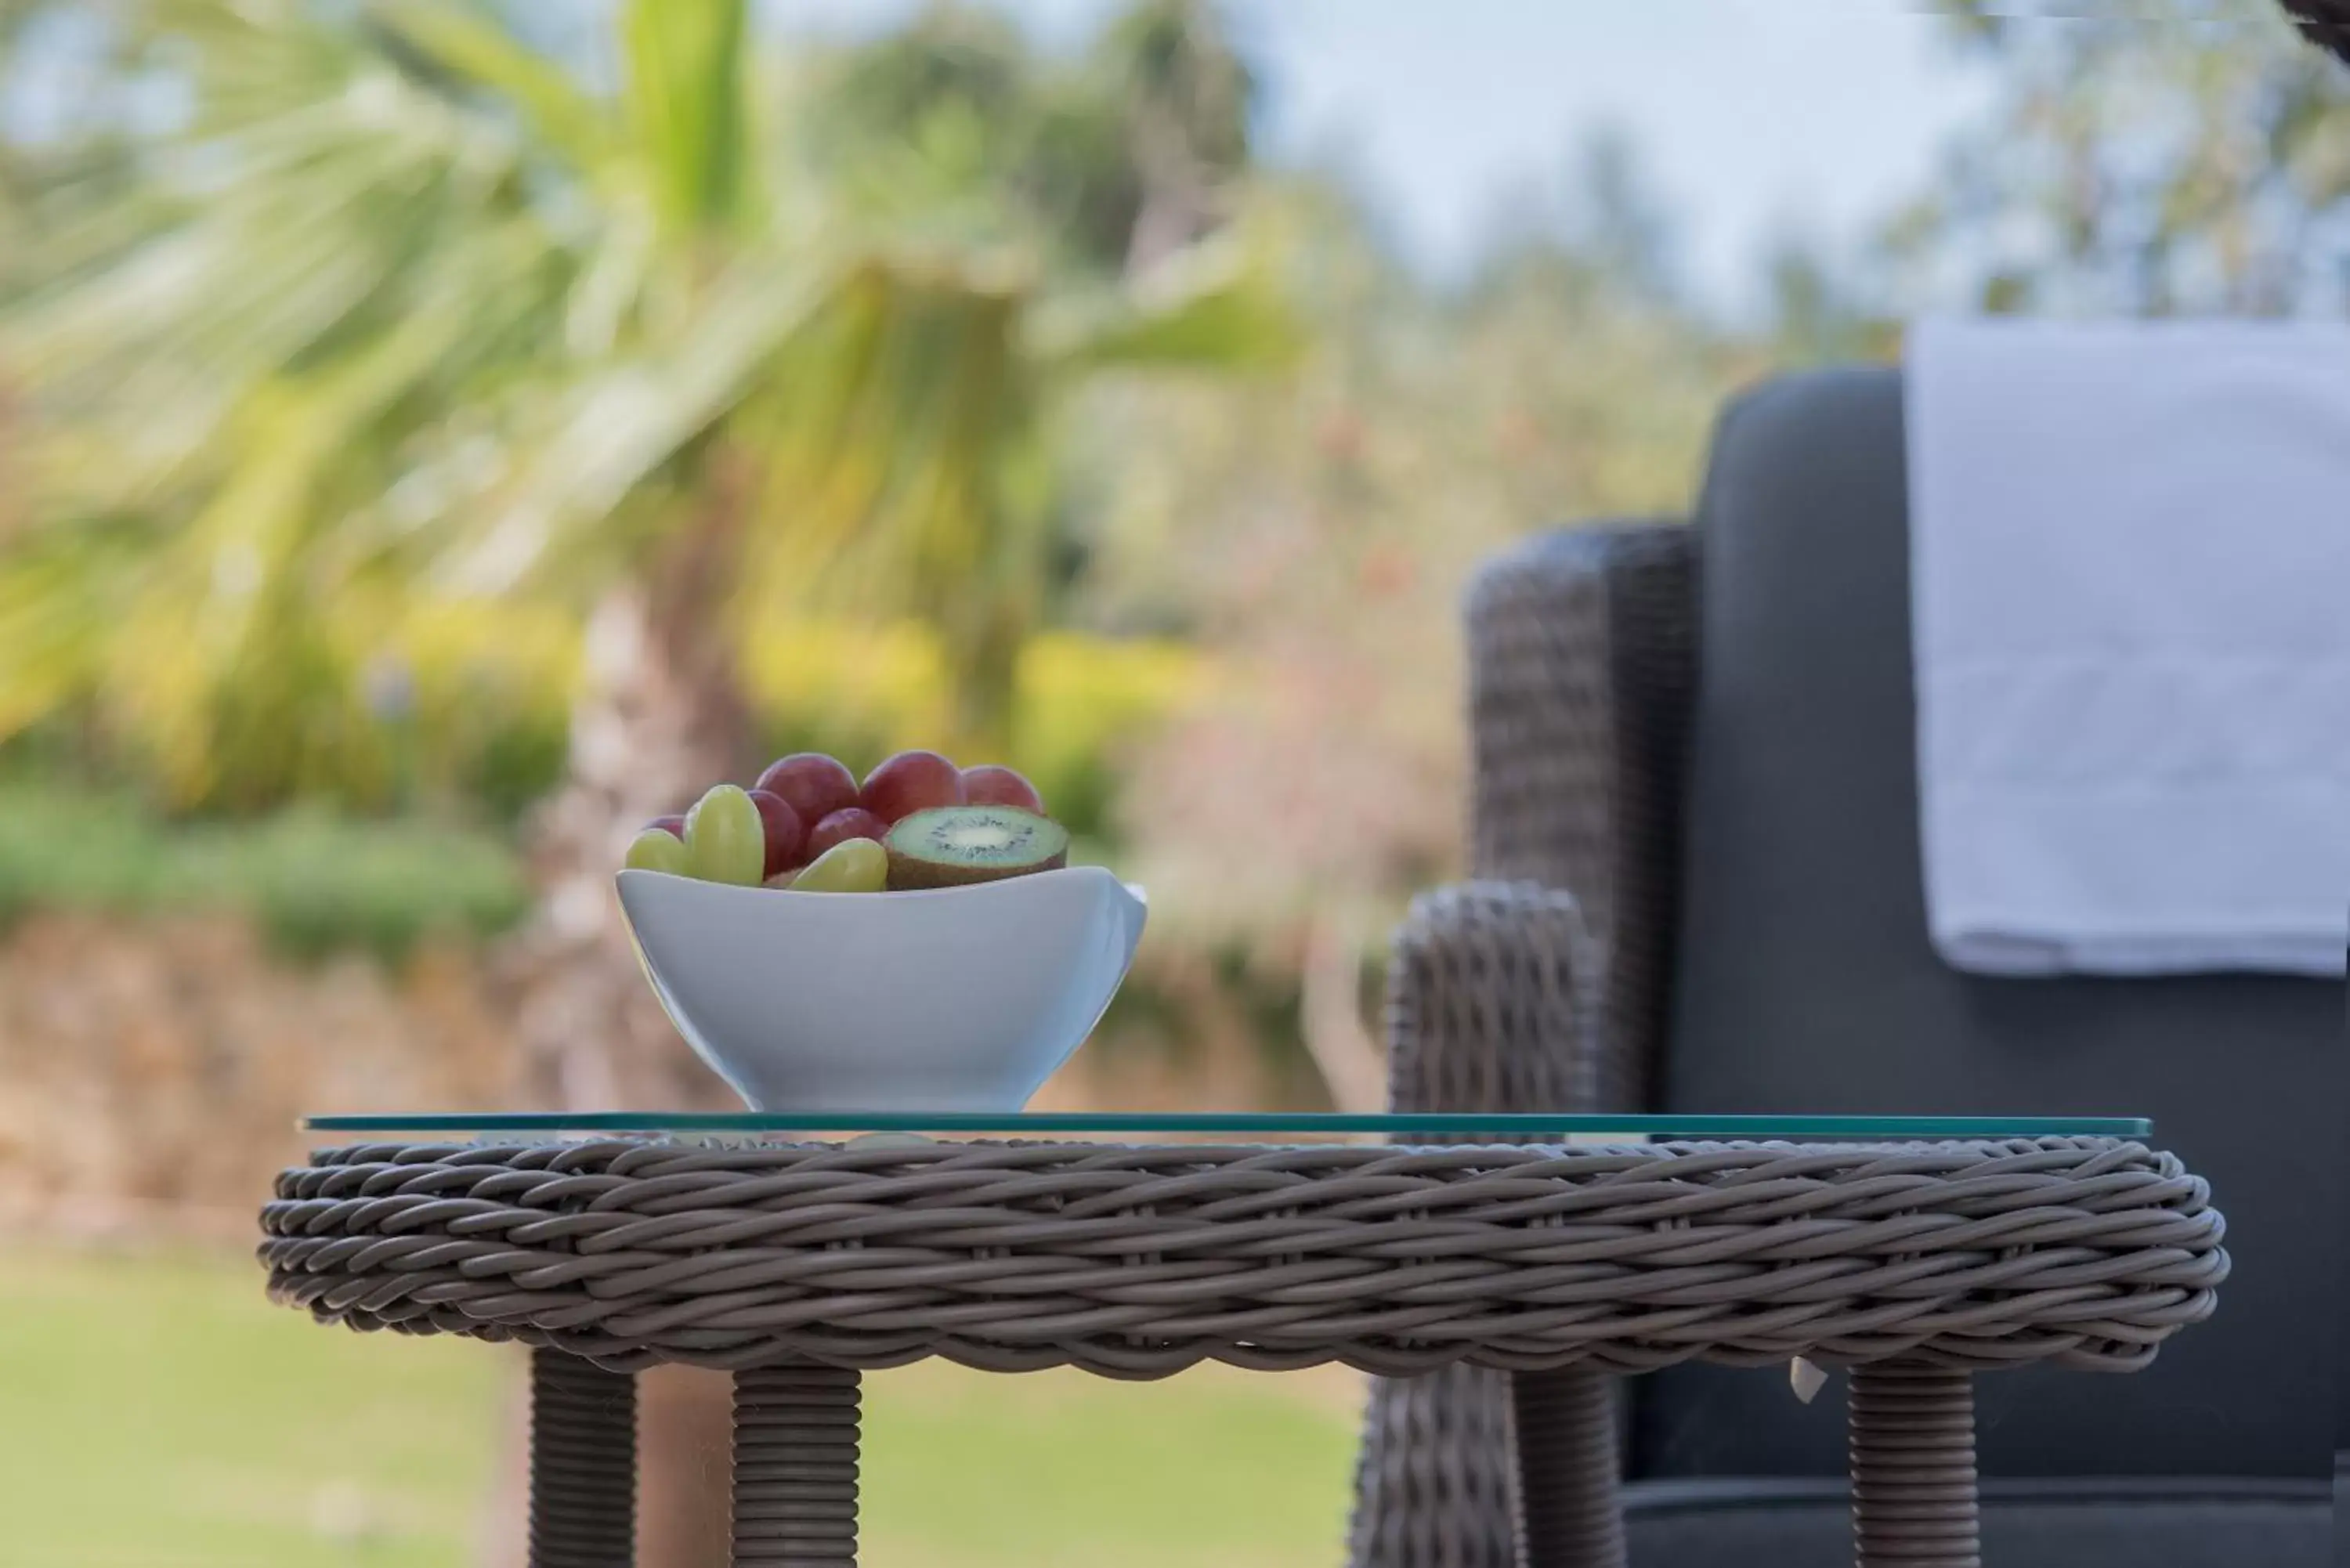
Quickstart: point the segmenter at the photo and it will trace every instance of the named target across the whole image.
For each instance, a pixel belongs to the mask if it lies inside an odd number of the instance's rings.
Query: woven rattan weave
[[[1405,1375],[1459,1362],[1517,1370],[1587,1364],[1629,1373],[1699,1357],[1742,1365],[1901,1359],[1969,1369],[2048,1359],[2085,1368],[2135,1369],[2172,1333],[2207,1314],[2228,1264],[2204,1186],[2173,1158],[2128,1142],[2062,1138],[1911,1146],[1672,1145],[1604,1150],[1526,1147],[1278,1148],[980,1144],[713,1147],[618,1141],[531,1147],[360,1146],[328,1151],[281,1179],[262,1251],[277,1299],[354,1325],[522,1339],[627,1371],[666,1360],[731,1368],[802,1362],[869,1370],[934,1355],[995,1371],[1070,1365],[1113,1376],[1154,1377],[1209,1360],[1268,1370],[1334,1363]]]

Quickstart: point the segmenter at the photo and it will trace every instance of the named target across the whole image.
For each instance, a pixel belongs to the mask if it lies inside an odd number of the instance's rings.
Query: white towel
[[[1906,373],[1922,844],[1930,936],[1953,966],[1981,972],[2138,974],[2233,970],[2339,976],[2350,938],[2350,327],[2305,323],[2056,324],[1937,320],[1912,328]]]

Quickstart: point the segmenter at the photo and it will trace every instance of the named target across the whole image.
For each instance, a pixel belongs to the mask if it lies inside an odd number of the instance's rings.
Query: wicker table
[[[1523,1407],[1545,1413],[1520,1429],[1524,1554],[1542,1568],[1616,1565],[1624,1560],[1605,1377],[1692,1360],[1847,1367],[1857,1562],[1874,1568],[1977,1563],[1971,1373],[2041,1360],[2107,1372],[2141,1368],[2172,1333],[2208,1315],[2228,1267],[2220,1217],[2178,1159],[2126,1137],[2041,1136],[1903,1142],[1689,1141],[1604,1147],[1486,1143],[1413,1146],[899,1141],[709,1143],[670,1137],[539,1137],[464,1143],[370,1142],[327,1149],[280,1178],[260,1250],[276,1299],[357,1328],[457,1334],[535,1347],[531,1552],[534,1568],[617,1568],[632,1561],[633,1372],[666,1361],[731,1370],[735,1377],[734,1561],[742,1565],[854,1562],[859,1373],[935,1355],[995,1372],[1070,1366],[1116,1378],[1159,1378],[1207,1360],[1271,1371],[1333,1363],[1398,1376],[1465,1361],[1518,1374]],[[1370,1118],[1383,1127],[1492,1136],[1503,1122],[1567,1131],[1579,1118]]]

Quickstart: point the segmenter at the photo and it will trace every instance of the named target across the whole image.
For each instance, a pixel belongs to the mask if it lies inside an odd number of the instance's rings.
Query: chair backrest
[[[1877,369],[1800,375],[1773,382],[1738,400],[1719,425],[1700,509],[1700,667],[1694,701],[1673,992],[1659,1083],[1664,1105],[1680,1111],[2150,1115],[2159,1141],[2211,1182],[2236,1267],[2213,1321],[2180,1334],[2146,1373],[2084,1385],[2079,1373],[2024,1371],[1983,1377],[1979,1392],[1987,1475],[2323,1476],[2331,1473],[2343,1303],[2335,1293],[2350,1066],[2339,983],[2253,977],[1991,980],[1959,974],[1936,958],[1926,938],[1918,836],[1901,377]],[[1634,1469],[1682,1476],[1841,1473],[1844,1438],[1838,1400],[1800,1406],[1781,1379],[1695,1368],[1661,1375],[1640,1396]]]

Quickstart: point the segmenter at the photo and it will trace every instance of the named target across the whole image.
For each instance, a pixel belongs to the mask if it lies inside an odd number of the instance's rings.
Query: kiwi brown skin
[[[935,889],[991,882],[1065,867],[1067,858],[1066,832],[1046,818],[1011,806],[945,806],[914,814],[894,826],[884,842],[889,862],[887,887],[891,891]],[[1047,855],[1023,861],[993,865],[968,863],[923,846],[924,832],[943,819],[983,815],[1024,819],[1048,830],[1057,846]]]

